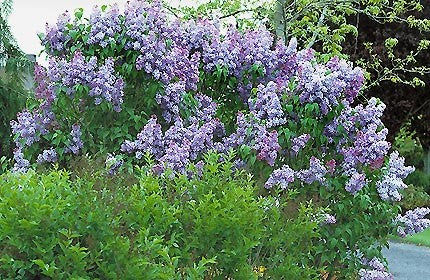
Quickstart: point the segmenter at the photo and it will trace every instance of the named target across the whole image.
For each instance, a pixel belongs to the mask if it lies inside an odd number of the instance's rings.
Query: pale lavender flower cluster
[[[297,178],[298,178],[305,183],[310,184],[314,182],[319,182],[320,184],[324,184],[326,180],[324,176],[327,174],[327,170],[320,160],[313,156],[312,156],[309,161],[309,167],[310,168],[301,170],[296,173]]]
[[[265,126],[258,126],[257,134],[255,138],[255,144],[253,148],[258,152],[257,157],[259,160],[266,161],[269,166],[274,166],[279,151],[280,151],[281,147],[278,142],[278,134],[276,130],[270,132],[266,130]]]
[[[22,146],[17,146],[14,150],[14,162],[15,160],[14,166],[12,170],[14,172],[26,172],[30,166],[30,161],[24,158],[23,150]]]
[[[337,221],[335,216],[330,214],[325,214],[324,217],[324,224],[335,224]]]
[[[197,102],[197,106],[196,106],[194,114],[190,118],[190,122],[194,123],[195,122],[201,121],[205,122],[209,121],[215,116],[217,108],[217,104],[208,96],[200,93],[195,94],[195,99]]]
[[[105,163],[106,167],[108,170],[108,174],[111,176],[115,175],[123,164],[124,164],[124,160],[121,158],[119,158],[113,154],[108,153],[106,159]]]
[[[310,159],[310,165],[308,169],[301,170],[296,173],[297,178],[304,182],[305,183],[310,184],[314,182],[319,182],[320,184],[324,184],[326,180],[325,175],[327,174],[327,170],[325,166],[323,165],[319,159],[313,156]]]
[[[91,57],[87,63],[85,58],[80,51],[76,51],[70,62],[69,62],[64,59],[59,60],[51,59],[48,74],[51,81],[56,85],[67,87],[67,91],[66,94],[73,95],[75,86],[78,85],[89,86],[89,96],[95,97],[95,104],[99,105],[103,99],[112,104],[115,111],[120,112],[123,101],[123,97],[124,83],[122,78],[116,76],[114,65],[115,61],[111,58],[106,59],[102,65],[98,66],[96,57]]]
[[[34,69],[34,76],[35,84],[37,85],[35,89],[35,97],[39,99],[43,100],[41,105],[40,106],[41,109],[45,110],[49,110],[55,98],[55,94],[53,86],[49,81],[46,70],[45,68],[37,63],[36,62]]]
[[[42,151],[42,153],[38,155],[37,159],[37,163],[41,164],[42,163],[49,163],[56,162],[58,158],[58,156],[56,150],[53,148],[49,148],[51,149],[46,149]]]
[[[124,83],[122,78],[115,77],[114,62],[112,58],[105,59],[105,64],[101,65],[98,70],[94,73],[94,77],[90,83],[89,82],[90,87],[89,96],[95,97],[95,104],[98,105],[102,102],[102,98],[113,105],[113,109],[117,112],[121,112],[121,106],[123,102],[123,95]]]
[[[309,134],[303,134],[299,136],[292,139],[292,145],[291,150],[293,151],[294,155],[297,155],[301,149],[303,149],[311,137]]]
[[[148,152],[152,155],[158,160],[163,154],[164,145],[162,132],[161,125],[157,123],[157,119],[156,116],[152,116],[151,118],[140,133],[138,133],[136,141],[132,141],[126,140],[121,146],[121,151],[127,153],[135,153],[136,159],[141,159],[144,153]]]
[[[358,171],[353,171],[351,176],[347,182],[345,186],[345,190],[351,193],[351,194],[355,194],[363,188],[367,183],[365,174],[361,173],[356,172]]]
[[[359,270],[359,274],[360,280],[392,280],[394,279],[393,275],[388,272],[387,271],[384,265],[379,259],[375,258],[369,261],[365,260],[364,260],[363,264],[369,268],[364,269],[364,268]]]
[[[182,80],[178,82],[172,83],[166,85],[164,93],[159,92],[156,96],[156,100],[162,110],[162,114],[165,120],[169,123],[175,120],[179,116],[180,104],[185,93],[185,84]]]
[[[79,152],[83,147],[83,143],[81,139],[82,134],[80,129],[80,125],[76,124],[74,124],[73,126],[72,124],[72,129],[70,133],[71,139],[70,138],[69,143],[67,146],[65,150],[66,153],[71,153],[75,154],[75,155],[79,153]]]
[[[378,181],[376,186],[378,192],[380,196],[383,200],[390,200],[399,201],[402,197],[399,191],[403,189],[407,188],[407,186],[403,181],[407,176],[415,170],[415,168],[411,166],[404,166],[405,159],[399,156],[399,152],[395,151],[390,154],[387,173],[386,171],[381,181]]]
[[[295,171],[288,166],[289,165],[285,165],[281,168],[274,171],[273,172],[268,179],[265,184],[265,188],[270,189],[274,187],[275,186],[279,186],[282,190],[287,189],[289,184],[293,182],[294,182],[295,176]]]
[[[91,26],[91,29],[89,34],[87,44],[99,44],[103,48],[107,47],[110,44],[116,44],[114,36],[122,30],[120,19],[119,9],[118,4],[113,4],[107,11],[103,12],[100,7],[94,6],[91,14],[89,22]]]
[[[186,167],[191,160],[195,160],[201,155],[214,147],[214,139],[223,135],[223,128],[218,119],[214,119],[201,125],[195,122],[185,127],[182,119],[177,118],[174,124],[163,134],[159,123],[154,115],[138,136],[136,141],[130,141],[126,140],[121,147],[121,151],[127,153],[134,153],[139,160],[146,151],[150,154],[161,164],[160,168],[165,167],[171,168],[175,171],[184,172]]]
[[[265,125],[261,124],[259,120],[255,118],[251,115],[247,117],[243,113],[239,112],[237,115],[237,127],[236,131],[227,137],[224,138],[222,144],[220,143],[216,145],[218,151],[224,152],[230,149],[234,149],[242,145],[247,145],[257,152],[257,158],[262,161],[266,161],[270,166],[274,166],[276,160],[281,147],[278,142],[278,134],[276,130],[268,131]]]
[[[346,62],[342,61],[335,65],[332,61],[328,65],[313,64],[309,61],[306,61],[299,64],[297,73],[299,82],[298,89],[300,92],[300,101],[303,103],[318,103],[320,107],[322,114],[325,115],[340,104],[341,100],[352,102],[362,85],[364,80],[362,71],[357,68],[353,69]],[[350,82],[352,79],[358,84],[351,86]]]
[[[404,215],[398,215],[395,220],[395,223],[398,224],[397,234],[402,237],[410,234],[414,234],[422,231],[429,227],[430,227],[430,220],[424,217],[430,213],[430,208],[420,207],[412,210],[408,210]]]
[[[389,131],[385,128],[378,131],[376,124],[371,124],[366,130],[362,130],[358,131],[354,142],[352,146],[342,148],[340,151],[344,157],[344,161],[343,165],[345,170],[349,170],[355,167],[360,164],[363,165],[367,165],[371,164],[379,159],[384,157],[388,152],[390,148],[390,143],[386,141],[386,137]]]
[[[248,102],[251,113],[257,118],[261,120],[265,120],[266,127],[270,128],[282,125],[286,123],[286,120],[281,105],[279,94],[279,90],[275,82],[271,81],[265,86],[262,84],[258,85],[257,90],[257,94],[256,98],[250,98]]]
[[[39,110],[32,112],[25,110],[17,114],[17,120],[12,120],[11,122],[12,134],[18,135],[17,144],[18,146],[23,145],[30,146],[34,143],[39,141],[41,135],[45,135],[48,131],[48,127],[54,119],[53,113],[48,111],[43,110]]]
[[[62,14],[59,17],[56,24],[52,26],[47,23],[45,29],[46,34],[42,41],[44,45],[48,45],[51,51],[63,51],[65,42],[71,37],[66,35],[67,25],[71,21],[70,15],[67,11]]]
[[[352,65],[345,60],[342,60],[337,57],[333,57],[325,66],[333,72],[337,72],[342,74],[338,78],[344,82],[345,84],[344,92],[346,100],[350,103],[352,103],[358,94],[361,88],[364,83],[364,76],[362,71],[359,67],[352,68]]]

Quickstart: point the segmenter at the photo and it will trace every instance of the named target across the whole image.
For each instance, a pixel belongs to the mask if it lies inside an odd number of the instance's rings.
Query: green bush
[[[85,177],[73,179],[68,172],[55,170],[44,174],[31,171],[27,173],[7,173],[0,176],[0,274],[3,279],[228,279],[256,279],[260,277],[275,279],[316,279],[316,270],[308,266],[308,259],[312,252],[311,240],[317,237],[317,222],[306,222],[313,211],[307,207],[301,207],[294,220],[287,218],[285,198],[266,198],[258,196],[251,177],[243,172],[232,171],[232,164],[228,162],[220,163],[217,154],[207,155],[205,167],[200,175],[193,171],[190,176],[167,174],[163,177],[153,175],[148,169],[142,169],[138,178],[140,182],[128,187],[120,176],[102,177],[102,172],[90,173]]]

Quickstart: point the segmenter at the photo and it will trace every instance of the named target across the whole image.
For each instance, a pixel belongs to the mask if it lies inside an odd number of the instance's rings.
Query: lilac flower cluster
[[[237,130],[229,136],[224,138],[222,143],[215,144],[216,148],[219,152],[224,152],[230,149],[234,149],[242,145],[247,145],[257,152],[257,157],[259,160],[267,162],[270,166],[274,166],[276,160],[281,147],[278,142],[278,134],[276,130],[268,131],[266,126],[260,123],[260,121],[251,115],[247,117],[243,114],[239,112],[237,115]]]
[[[339,105],[341,100],[348,102],[352,102],[357,95],[364,81],[363,75],[361,70],[357,68],[354,69],[345,62],[335,58],[335,60],[329,61],[328,65],[314,65],[310,62],[306,61],[300,64],[297,71],[299,83],[297,88],[301,91],[300,98],[301,103],[318,103],[321,109],[322,114],[325,115],[333,108]],[[355,81],[353,85],[351,85],[351,81]],[[347,99],[342,99],[344,97]]]
[[[279,90],[275,82],[271,81],[265,86],[262,84],[258,85],[257,91],[257,95],[255,99],[250,98],[248,102],[251,113],[258,119],[267,121],[265,126],[269,128],[282,125],[286,123],[283,110],[282,110],[280,98],[278,92]]]
[[[395,223],[399,225],[397,230],[398,236],[404,237],[409,234],[414,234],[422,231],[429,227],[430,227],[430,220],[424,217],[430,213],[430,208],[419,207],[413,210],[409,210],[403,215],[398,215],[395,220]]]
[[[41,164],[42,163],[49,163],[56,162],[58,158],[58,156],[56,151],[54,148],[50,148],[50,149],[43,150],[41,154],[38,155],[37,159],[37,163]]]
[[[89,84],[90,86],[89,96],[95,97],[95,105],[101,104],[102,98],[112,104],[115,111],[120,113],[123,100],[123,93],[124,83],[122,78],[115,78],[114,62],[112,58],[105,59],[105,64],[100,66],[98,70],[93,75],[89,75],[86,77],[93,77]]]
[[[47,45],[50,47],[51,51],[55,50],[56,51],[63,51],[65,42],[71,37],[66,33],[67,28],[67,24],[70,23],[71,18],[67,11],[62,14],[59,17],[56,24],[52,26],[46,23],[45,33],[46,32],[45,36],[42,41],[43,45]]]
[[[66,153],[71,153],[75,154],[75,155],[79,153],[79,152],[83,147],[83,143],[81,139],[82,134],[80,129],[80,125],[76,124],[74,124],[73,126],[72,124],[72,129],[70,133],[71,139],[70,138],[69,143],[67,146],[65,150]]]
[[[294,153],[294,155],[297,155],[301,149],[303,149],[309,140],[310,139],[310,135],[308,134],[303,134],[299,136],[292,139],[292,145],[291,149]]]
[[[304,182],[305,183],[310,184],[317,181],[321,184],[324,184],[326,180],[325,176],[327,172],[327,171],[326,167],[322,164],[320,160],[313,156],[310,159],[310,165],[308,169],[301,170],[296,173],[297,178]]]
[[[355,171],[353,171],[351,176],[347,182],[344,189],[352,194],[354,194],[361,190],[367,183],[365,174],[359,173]]]
[[[158,159],[162,156],[164,147],[163,137],[161,127],[161,125],[157,123],[157,119],[156,116],[152,116],[151,118],[140,133],[138,133],[136,141],[132,141],[126,140],[121,146],[121,151],[127,153],[135,153],[136,159],[141,159],[144,153],[148,152],[152,155],[157,159]]]
[[[388,272],[387,271],[385,267],[379,259],[375,258],[373,258],[373,259],[369,261],[366,260],[362,263],[369,268],[365,269],[360,269],[359,274],[360,280],[392,280],[394,279],[393,275]]]
[[[372,124],[365,130],[358,131],[354,142],[352,146],[343,148],[340,152],[344,155],[344,161],[343,165],[345,170],[349,170],[355,167],[360,164],[364,165],[368,165],[372,163],[385,156],[390,148],[390,143],[386,141],[386,137],[389,131],[385,128],[379,131],[376,125]]]
[[[289,165],[285,165],[281,168],[276,170],[271,174],[269,178],[266,182],[265,184],[265,188],[270,189],[277,185],[278,185],[283,189],[287,189],[289,184],[293,182],[294,182],[295,176],[295,171],[288,166]]]
[[[48,131],[48,127],[54,119],[53,113],[48,111],[43,110],[39,110],[32,112],[25,110],[17,114],[17,120],[12,120],[11,123],[12,133],[18,136],[17,142],[17,146],[25,145],[30,146],[34,143],[39,141],[41,135],[45,135]]]
[[[335,216],[330,214],[325,214],[324,217],[324,224],[335,224],[337,221]]]
[[[50,110],[52,103],[53,102],[55,98],[55,94],[53,86],[49,81],[46,70],[45,68],[37,63],[36,62],[34,69],[34,76],[35,84],[37,85],[35,89],[35,97],[39,99],[43,100],[41,105],[39,107],[45,110]]]
[[[124,163],[124,160],[121,158],[119,158],[113,154],[109,154],[111,153],[107,154],[106,161],[105,160],[106,167],[108,170],[108,174],[111,176],[117,173],[120,168]]]
[[[195,122],[201,121],[206,122],[211,120],[215,116],[217,108],[217,105],[209,96],[199,93],[195,95],[195,99],[197,102],[197,106],[196,106],[194,114],[190,117],[190,122],[194,123]]]
[[[87,44],[99,44],[103,49],[107,46],[112,43],[116,43],[114,38],[115,34],[120,33],[122,28],[121,24],[118,4],[114,4],[104,13],[98,6],[94,6],[90,18],[89,22],[91,26],[91,29],[89,34]]]
[[[381,180],[377,182],[377,190],[380,196],[384,200],[392,200],[399,201],[402,197],[399,191],[408,187],[403,181],[407,176],[415,170],[415,168],[411,166],[404,166],[405,159],[399,156],[399,152],[395,151],[390,154],[388,166],[388,170]]]
[[[160,105],[164,119],[169,123],[170,123],[175,119],[179,117],[180,104],[185,93],[185,83],[181,81],[173,83],[166,85],[164,94],[160,93],[161,92],[157,93],[156,98],[157,103]]]
[[[30,165],[30,162],[26,159],[24,157],[23,150],[22,146],[17,146],[14,150],[14,162],[15,160],[14,166],[12,170],[14,172],[26,172],[28,169]]]
[[[120,112],[123,101],[123,97],[124,83],[122,77],[116,77],[114,66],[114,60],[111,58],[106,59],[102,65],[98,66],[96,57],[91,57],[87,63],[85,58],[80,51],[76,51],[70,62],[69,62],[64,59],[59,60],[51,59],[48,74],[51,81],[55,84],[67,87],[67,94],[73,95],[75,86],[78,85],[89,86],[89,96],[95,97],[95,104],[99,105],[103,99],[112,104],[115,111]]]
[[[126,140],[121,147],[121,151],[127,153],[134,153],[139,160],[146,151],[150,154],[160,163],[162,168],[167,167],[179,172],[184,172],[186,167],[191,160],[195,160],[201,155],[214,147],[214,139],[223,135],[223,128],[218,119],[213,119],[201,125],[195,122],[185,127],[182,119],[177,118],[174,124],[163,134],[160,123],[159,125],[155,116],[153,116],[145,127],[138,135],[136,141],[130,141]]]

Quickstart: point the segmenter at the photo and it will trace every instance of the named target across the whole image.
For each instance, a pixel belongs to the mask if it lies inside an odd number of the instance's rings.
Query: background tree
[[[13,0],[5,0],[0,3],[0,156],[11,155],[11,151],[13,147],[11,135],[10,122],[22,108],[29,91],[24,87],[24,82],[27,74],[31,71],[32,64],[18,46],[16,41],[11,32],[8,22],[8,17],[12,10]]]

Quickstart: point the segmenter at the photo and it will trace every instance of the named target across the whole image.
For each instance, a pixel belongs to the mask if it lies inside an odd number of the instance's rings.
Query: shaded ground
[[[409,244],[394,242],[390,242],[390,250],[384,250],[384,255],[387,259],[389,263],[389,268],[390,272],[394,275],[394,280],[430,280],[430,248]]]

